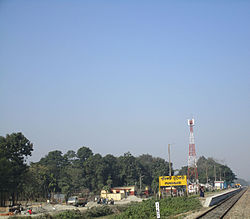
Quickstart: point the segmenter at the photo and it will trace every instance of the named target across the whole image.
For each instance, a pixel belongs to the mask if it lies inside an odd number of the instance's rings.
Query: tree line
[[[0,136],[0,202],[1,206],[5,206],[5,201],[11,199],[14,203],[16,199],[23,200],[43,200],[50,199],[55,193],[63,193],[68,197],[81,191],[87,190],[93,194],[99,194],[101,189],[110,189],[111,187],[131,185],[136,185],[143,188],[148,185],[153,193],[157,193],[159,176],[169,175],[169,164],[166,160],[146,154],[141,155],[137,157],[128,152],[121,156],[116,157],[110,154],[103,156],[100,154],[94,154],[90,148],[85,146],[80,147],[77,151],[70,150],[63,154],[60,150],[51,151],[37,162],[33,162],[28,165],[26,160],[31,154],[33,150],[33,144],[21,133],[8,134],[4,137]],[[198,168],[200,181],[204,182],[204,163],[214,165],[214,160],[201,157],[198,162]],[[231,181],[236,177],[228,166],[220,165],[221,170],[224,175],[226,180]],[[186,174],[187,167],[183,167],[178,174]],[[209,178],[212,180],[211,168],[209,168]],[[173,167],[171,167],[172,175],[174,175]]]
[[[226,165],[220,164],[221,163],[215,161],[215,159],[211,158],[206,158],[203,156],[199,157],[199,158],[197,162],[197,167],[199,182],[202,183],[208,183],[212,184],[215,181],[222,181],[220,180],[226,181],[228,185],[229,184],[233,183],[236,178],[237,180],[236,176],[230,168]],[[188,166],[183,166],[179,172],[180,175],[188,174],[187,173]]]
[[[129,151],[122,156],[116,157],[110,154],[103,156],[100,154],[94,154],[90,148],[85,146],[81,147],[76,151],[70,150],[63,154],[60,150],[51,151],[37,162],[33,162],[28,165],[26,161],[33,151],[33,144],[21,133],[14,133],[5,137],[0,137],[0,180],[1,184],[0,193],[1,205],[3,206],[6,200],[12,199],[14,202],[17,198],[29,200],[41,199],[45,200],[52,197],[56,193],[63,193],[68,197],[73,194],[86,189],[94,194],[99,193],[101,189],[108,189],[115,186],[136,185],[139,187],[139,183],[142,182],[142,188],[146,185],[151,187],[152,191],[156,193],[158,188],[158,177],[162,175],[169,175],[169,167],[168,162],[161,158],[156,158],[148,154],[135,157]]]

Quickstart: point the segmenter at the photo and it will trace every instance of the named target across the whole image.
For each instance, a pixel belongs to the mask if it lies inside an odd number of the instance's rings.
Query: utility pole
[[[216,168],[214,164],[214,176],[215,180],[213,181],[216,181]]]
[[[206,173],[207,185],[208,183],[208,168],[206,163]]]
[[[169,162],[169,176],[171,176],[171,167],[170,154],[170,144],[168,144],[168,148]]]
[[[220,182],[221,180],[221,168],[219,169],[220,173]]]
[[[168,148],[169,162],[169,176],[171,177],[172,176],[171,171],[171,166],[170,153],[170,144],[168,144]],[[172,185],[171,187],[171,198],[172,196]]]

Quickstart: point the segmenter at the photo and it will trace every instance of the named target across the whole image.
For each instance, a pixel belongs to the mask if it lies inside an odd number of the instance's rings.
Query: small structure
[[[135,195],[136,193],[136,187],[134,186],[125,186],[121,187],[115,187],[110,189],[111,192],[109,193],[105,190],[101,190],[101,198],[106,198],[110,200],[112,199],[116,201],[121,200],[123,198],[127,197],[129,195]]]
[[[111,192],[114,193],[123,193],[126,195],[124,196],[129,195],[135,195],[136,193],[136,186],[126,186],[122,187],[117,187],[111,188]]]
[[[105,190],[101,190],[101,194],[100,197],[103,198],[110,200],[113,199],[114,201],[118,201],[122,199],[123,198],[125,198],[125,193],[109,193]]]
[[[199,184],[193,183],[191,184],[189,184],[188,187],[188,192],[189,194],[193,194],[196,193],[197,194],[199,190]]]
[[[214,181],[214,185],[215,189],[219,190],[224,189],[224,181]]]

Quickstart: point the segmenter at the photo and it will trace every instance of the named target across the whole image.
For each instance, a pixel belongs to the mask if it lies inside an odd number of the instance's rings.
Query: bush
[[[86,211],[86,216],[91,218],[94,217],[106,216],[107,215],[113,214],[113,213],[112,209],[108,206],[102,206],[98,207],[94,207]]]
[[[69,210],[71,211],[67,210],[69,211],[65,211],[61,213],[57,214],[51,217],[54,219],[82,219],[83,217],[83,216],[79,210]]]
[[[172,216],[192,210],[196,210],[202,207],[198,199],[193,197],[175,197],[173,198],[162,199],[159,201],[160,207],[160,213],[162,217]],[[129,208],[122,213],[114,216],[113,218],[122,219],[128,219],[126,218],[135,219],[142,219],[146,218],[151,219],[156,219],[156,215],[155,202],[158,201],[154,199],[150,199],[130,206]]]

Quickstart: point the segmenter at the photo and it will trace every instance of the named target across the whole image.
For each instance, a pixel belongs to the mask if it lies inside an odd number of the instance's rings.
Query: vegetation
[[[90,148],[83,146],[76,151],[70,150],[64,154],[60,150],[51,151],[38,162],[27,165],[26,160],[33,150],[33,144],[21,133],[14,133],[0,138],[0,196],[1,206],[5,206],[5,201],[11,197],[13,204],[17,197],[21,200],[40,200],[53,199],[55,193],[62,193],[66,195],[66,198],[72,195],[80,192],[89,193],[99,193],[101,189],[109,190],[111,187],[127,185],[140,185],[140,180],[143,186],[150,186],[152,192],[156,194],[158,190],[158,177],[164,175],[169,175],[169,167],[168,162],[161,158],[155,158],[148,154],[144,154],[138,157],[134,157],[130,152],[118,157],[109,154],[103,157],[99,154],[94,154]],[[212,158],[207,158],[201,157],[198,161],[198,169],[200,182],[206,182],[206,168],[208,171],[208,178],[210,181],[214,180],[214,166],[216,167],[217,173],[217,179],[221,178],[231,182],[235,179],[235,175],[228,166],[215,162]],[[180,174],[186,174],[187,167],[183,167],[180,171]]]
[[[5,206],[5,200],[11,198],[14,203],[18,193],[18,192],[22,190],[23,188],[26,172],[27,174],[28,168],[26,161],[27,157],[32,155],[30,154],[33,150],[33,144],[21,133],[14,133],[5,137],[0,136],[0,195],[0,206]]]
[[[85,214],[87,218],[91,218],[96,217],[104,216],[113,214],[113,210],[108,206],[102,206],[98,207],[94,207],[88,210],[87,211]]]
[[[194,197],[178,197],[174,198],[170,198],[158,200],[152,199],[147,200],[140,203],[132,203],[128,205],[124,206],[105,206],[95,207],[81,213],[79,210],[66,211],[52,216],[50,215],[46,215],[35,217],[37,219],[43,219],[47,218],[52,219],[83,219],[98,218],[98,217],[110,215],[109,219],[129,219],[127,218],[136,219],[146,219],[144,218],[150,219],[156,218],[155,202],[159,200],[161,218],[178,215],[190,211],[194,211],[200,209],[201,205],[198,199]],[[14,217],[17,219],[19,217]]]
[[[192,210],[197,210],[201,208],[201,205],[198,199],[194,197],[179,197],[171,198],[171,197],[166,199],[162,199],[159,201],[161,218],[172,216],[187,212]],[[129,208],[122,213],[118,215],[116,215],[112,218],[121,219],[125,219],[129,218],[134,219],[142,219],[146,218],[150,219],[152,218],[156,218],[156,214],[155,203],[158,200],[152,199],[144,201],[143,202],[131,205]]]
[[[99,154],[93,154],[91,150],[87,147],[82,147],[76,152],[72,151],[72,150],[63,155],[61,151],[51,151],[37,163],[32,163],[26,178],[25,189],[27,191],[35,191],[32,193],[25,192],[25,197],[31,199],[52,197],[54,193],[64,193],[68,197],[73,194],[87,189],[92,192],[99,193],[101,189],[109,190],[111,187],[125,185],[139,185],[139,178],[143,175],[142,185],[151,185],[154,192],[157,192],[158,186],[158,177],[161,175],[168,175],[168,164],[164,159],[158,158],[154,158],[150,155],[144,155],[137,157],[135,157],[129,152],[119,157],[115,157],[109,154],[103,157]]]
[[[236,176],[228,166],[226,165],[221,164],[217,162],[212,158],[207,158],[207,159],[203,156],[202,156],[198,159],[197,164],[197,168],[198,172],[199,182],[204,183],[208,182],[211,183],[216,180],[224,180],[229,184],[233,182],[236,178]],[[180,176],[181,175],[187,174],[187,166],[184,166],[179,172]]]
[[[27,157],[30,156],[33,149],[32,143],[20,133],[14,133],[5,137],[0,137],[0,178],[1,186],[0,190],[1,202],[1,206],[5,205],[5,200],[9,200],[10,194],[14,203],[17,196],[21,199],[32,200],[38,199],[39,200],[53,199],[54,193],[62,193],[66,194],[66,198],[73,194],[81,191],[85,191],[99,193],[102,188],[107,190],[114,186],[133,185],[140,183],[140,177],[143,178],[142,183],[142,187],[149,184],[156,194],[158,187],[158,177],[161,175],[169,175],[168,162],[161,158],[155,158],[148,154],[135,157],[129,152],[120,157],[116,157],[110,154],[103,157],[99,154],[94,154],[90,148],[84,146],[75,151],[70,150],[64,154],[60,150],[51,151],[37,163],[31,163],[29,167],[26,162]]]

